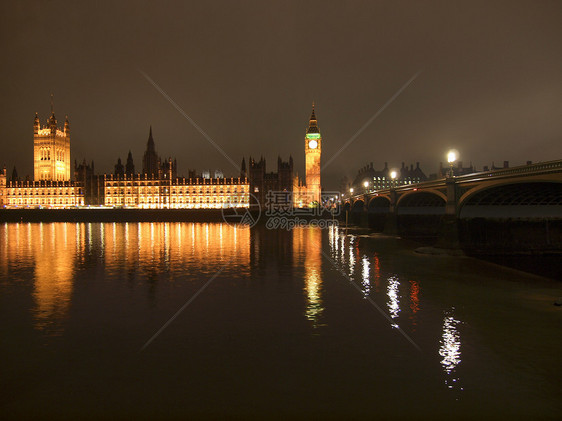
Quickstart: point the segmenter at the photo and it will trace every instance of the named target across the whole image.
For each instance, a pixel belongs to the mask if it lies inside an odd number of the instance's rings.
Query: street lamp
[[[366,179],[363,184],[366,190],[368,190],[369,184],[369,183]]]
[[[351,195],[352,193],[353,195],[354,189],[354,188],[350,188],[349,190]]]
[[[390,175],[392,180],[391,187],[395,187],[395,180],[397,177],[397,171],[393,170],[394,171],[391,171]]]
[[[454,150],[450,150],[447,155],[447,160],[449,164],[450,168],[449,176],[452,177],[454,177],[454,173],[453,168],[454,164],[458,157],[457,155],[458,155],[457,151]]]

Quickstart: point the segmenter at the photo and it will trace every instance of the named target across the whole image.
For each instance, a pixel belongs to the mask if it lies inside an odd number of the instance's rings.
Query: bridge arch
[[[422,240],[432,240],[437,238],[443,216],[445,215],[446,201],[442,193],[432,190],[426,190],[422,191],[414,191],[406,193],[398,198],[395,210],[397,221],[397,228],[399,235],[408,238],[412,238]]]
[[[365,217],[364,206],[364,201],[360,198],[356,198],[351,204],[349,210],[349,214],[350,222],[354,224],[361,225]]]
[[[389,211],[391,201],[389,196],[383,195],[375,196],[370,199],[368,203],[368,211],[374,213],[385,213]]]
[[[397,214],[444,214],[447,200],[445,194],[436,190],[426,190],[422,191],[416,191],[408,192],[400,196],[397,201]]]
[[[364,206],[364,202],[362,199],[358,199],[352,202],[354,203],[351,206],[351,211],[354,212],[358,212],[363,211]]]
[[[548,181],[503,182],[499,181],[495,183],[476,187],[465,192],[459,200],[458,207],[459,218],[562,218],[562,182],[547,180]]]
[[[369,227],[373,230],[377,232],[381,232],[383,231],[389,216],[391,201],[389,196],[385,195],[377,195],[372,197],[368,202],[367,210],[368,212],[368,221]]]
[[[424,189],[423,191],[413,190],[407,191],[401,195],[398,199],[397,204],[399,206],[400,202],[413,195],[419,195],[423,193],[430,193],[439,197],[446,203],[447,199],[445,193],[435,189]],[[411,198],[407,199],[411,201]]]

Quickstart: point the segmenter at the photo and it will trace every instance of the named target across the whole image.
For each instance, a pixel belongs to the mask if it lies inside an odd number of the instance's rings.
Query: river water
[[[0,224],[0,414],[0,418],[97,419],[276,418],[317,418],[510,419],[561,418],[562,375],[561,350],[562,308],[552,305],[562,294],[562,283],[470,258],[416,254],[416,244],[399,239],[339,229],[298,228],[291,231],[208,223],[72,223],[34,224]]]

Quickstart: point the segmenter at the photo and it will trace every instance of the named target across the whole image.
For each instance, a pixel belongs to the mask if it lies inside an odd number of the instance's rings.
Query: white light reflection
[[[328,230],[328,235],[331,252],[333,255],[335,252],[336,247],[335,244],[335,238],[336,238],[334,230],[335,230],[335,227],[334,226],[330,226]]]
[[[442,357],[441,364],[445,372],[448,376],[445,381],[446,385],[450,389],[457,387],[463,390],[458,383],[459,379],[455,374],[455,369],[461,361],[461,353],[460,349],[461,345],[459,332],[457,327],[461,322],[457,320],[451,315],[452,311],[446,313],[443,322],[443,329],[442,338],[440,341],[439,355]]]
[[[364,295],[364,297],[367,297],[370,293],[371,288],[370,279],[370,264],[369,260],[367,256],[363,256],[362,261],[362,291]]]
[[[399,289],[400,283],[397,276],[394,275],[388,278],[387,295],[389,300],[387,304],[389,311],[390,317],[393,319],[397,319],[399,315],[400,310],[399,299]],[[399,328],[398,324],[392,324],[392,328]]]
[[[354,248],[353,243],[354,237],[350,237],[349,252],[349,276],[353,281],[354,279],[354,275],[353,277],[355,266],[355,262],[356,262],[354,254]]]
[[[191,249],[192,255],[195,254],[195,224],[193,223],[191,223]]]
[[[335,226],[333,227],[334,233],[334,256],[337,257],[339,250],[340,244],[340,240],[343,242],[342,236],[341,238],[339,230],[337,226]]]
[[[88,252],[90,253],[92,249],[93,245],[92,238],[92,224],[88,222],[87,227],[86,236],[88,240]]]

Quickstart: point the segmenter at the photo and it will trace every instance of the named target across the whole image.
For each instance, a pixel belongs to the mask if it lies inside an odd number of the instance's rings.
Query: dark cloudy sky
[[[55,112],[60,122],[67,113],[71,123],[72,159],[95,159],[97,171],[111,171],[118,156],[124,159],[131,148],[138,170],[151,124],[159,155],[177,157],[181,175],[189,169],[223,168],[225,175],[235,175],[236,169],[141,75],[145,72],[238,164],[243,156],[266,156],[269,170],[275,170],[278,154],[287,159],[292,153],[298,172],[304,171],[303,138],[313,99],[324,140],[323,157],[325,163],[416,73],[420,75],[323,172],[323,185],[334,189],[343,175],[353,176],[358,168],[371,160],[378,169],[387,161],[393,166],[420,161],[425,173],[435,172],[449,147],[459,149],[463,163],[471,161],[478,167],[507,160],[513,165],[562,158],[562,1],[455,2],[399,1],[212,1],[188,2],[157,1],[103,2],[23,1],[2,2],[0,30],[2,56],[0,165],[17,166],[20,176],[32,173],[32,123],[36,110],[43,121],[48,117],[51,91],[55,96]]]

